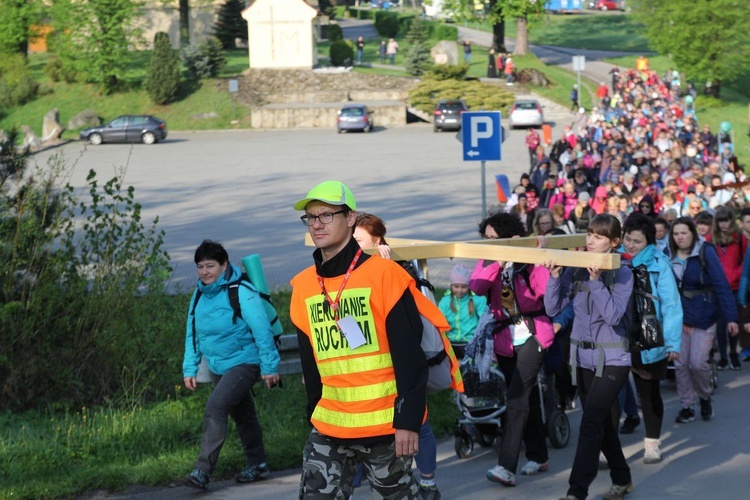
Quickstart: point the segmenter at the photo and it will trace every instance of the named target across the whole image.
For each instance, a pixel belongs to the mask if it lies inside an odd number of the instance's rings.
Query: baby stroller
[[[475,442],[484,447],[499,446],[503,430],[503,419],[506,408],[507,383],[504,376],[494,363],[493,341],[494,329],[494,319],[482,317],[477,328],[478,333],[466,347],[466,355],[460,366],[464,384],[464,394],[456,393],[456,403],[462,415],[456,421],[454,445],[457,456],[461,458],[467,458],[471,455]],[[570,439],[570,425],[566,414],[555,403],[554,389],[542,369],[537,378],[542,414],[549,439],[554,448],[564,448]]]

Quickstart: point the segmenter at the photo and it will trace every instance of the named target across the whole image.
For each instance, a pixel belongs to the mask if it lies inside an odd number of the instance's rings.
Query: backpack
[[[272,316],[268,318],[272,327],[280,321],[272,303],[270,295],[259,291],[252,283],[247,273],[243,272],[239,279],[229,283],[227,290],[229,302],[233,312],[232,323],[236,324],[238,318],[242,320],[242,315],[241,306],[239,302],[239,287],[242,286],[256,293],[265,301],[270,304],[270,308],[266,308],[266,312],[273,311]],[[197,352],[195,318],[195,312],[198,301],[202,295],[201,289],[197,289],[191,308],[192,324],[192,338],[194,351]],[[280,334],[274,333],[274,339],[278,348]]]
[[[422,339],[420,344],[427,360],[428,370],[428,379],[426,393],[429,394],[450,388],[454,385],[452,365],[455,356],[447,336],[447,331],[443,332],[428,320],[424,315],[420,313],[423,329]],[[417,286],[423,296],[437,308],[434,293],[434,287],[423,275],[418,266],[417,260],[410,262],[400,263],[412,276],[416,278]],[[456,386],[460,386],[461,380],[456,380]]]

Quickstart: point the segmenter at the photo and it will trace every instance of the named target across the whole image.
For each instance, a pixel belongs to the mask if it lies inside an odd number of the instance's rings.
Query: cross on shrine
[[[269,14],[268,21],[258,21],[257,24],[268,25],[270,26],[271,49],[271,53],[272,59],[276,60],[275,41],[275,36],[276,32],[274,28],[277,24],[302,24],[302,22],[297,20],[274,20],[274,7],[269,5]]]

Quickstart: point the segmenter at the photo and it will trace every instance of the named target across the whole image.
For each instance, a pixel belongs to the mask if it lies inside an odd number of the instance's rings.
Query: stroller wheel
[[[477,443],[482,447],[488,448],[492,446],[495,441],[495,436],[478,432],[476,437],[477,439]]]
[[[469,458],[473,450],[473,441],[470,436],[466,433],[462,433],[461,435],[456,435],[454,439],[454,448],[457,456],[462,459]]]
[[[570,426],[568,418],[564,412],[557,410],[552,412],[547,423],[547,430],[549,439],[553,447],[560,449],[566,447],[570,438]]]

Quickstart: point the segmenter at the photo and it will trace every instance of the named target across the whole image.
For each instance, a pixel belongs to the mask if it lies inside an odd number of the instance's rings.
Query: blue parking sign
[[[482,111],[480,112],[463,112],[462,117],[462,125],[461,129],[464,161],[501,161],[501,146],[503,135],[501,124],[501,111]]]

